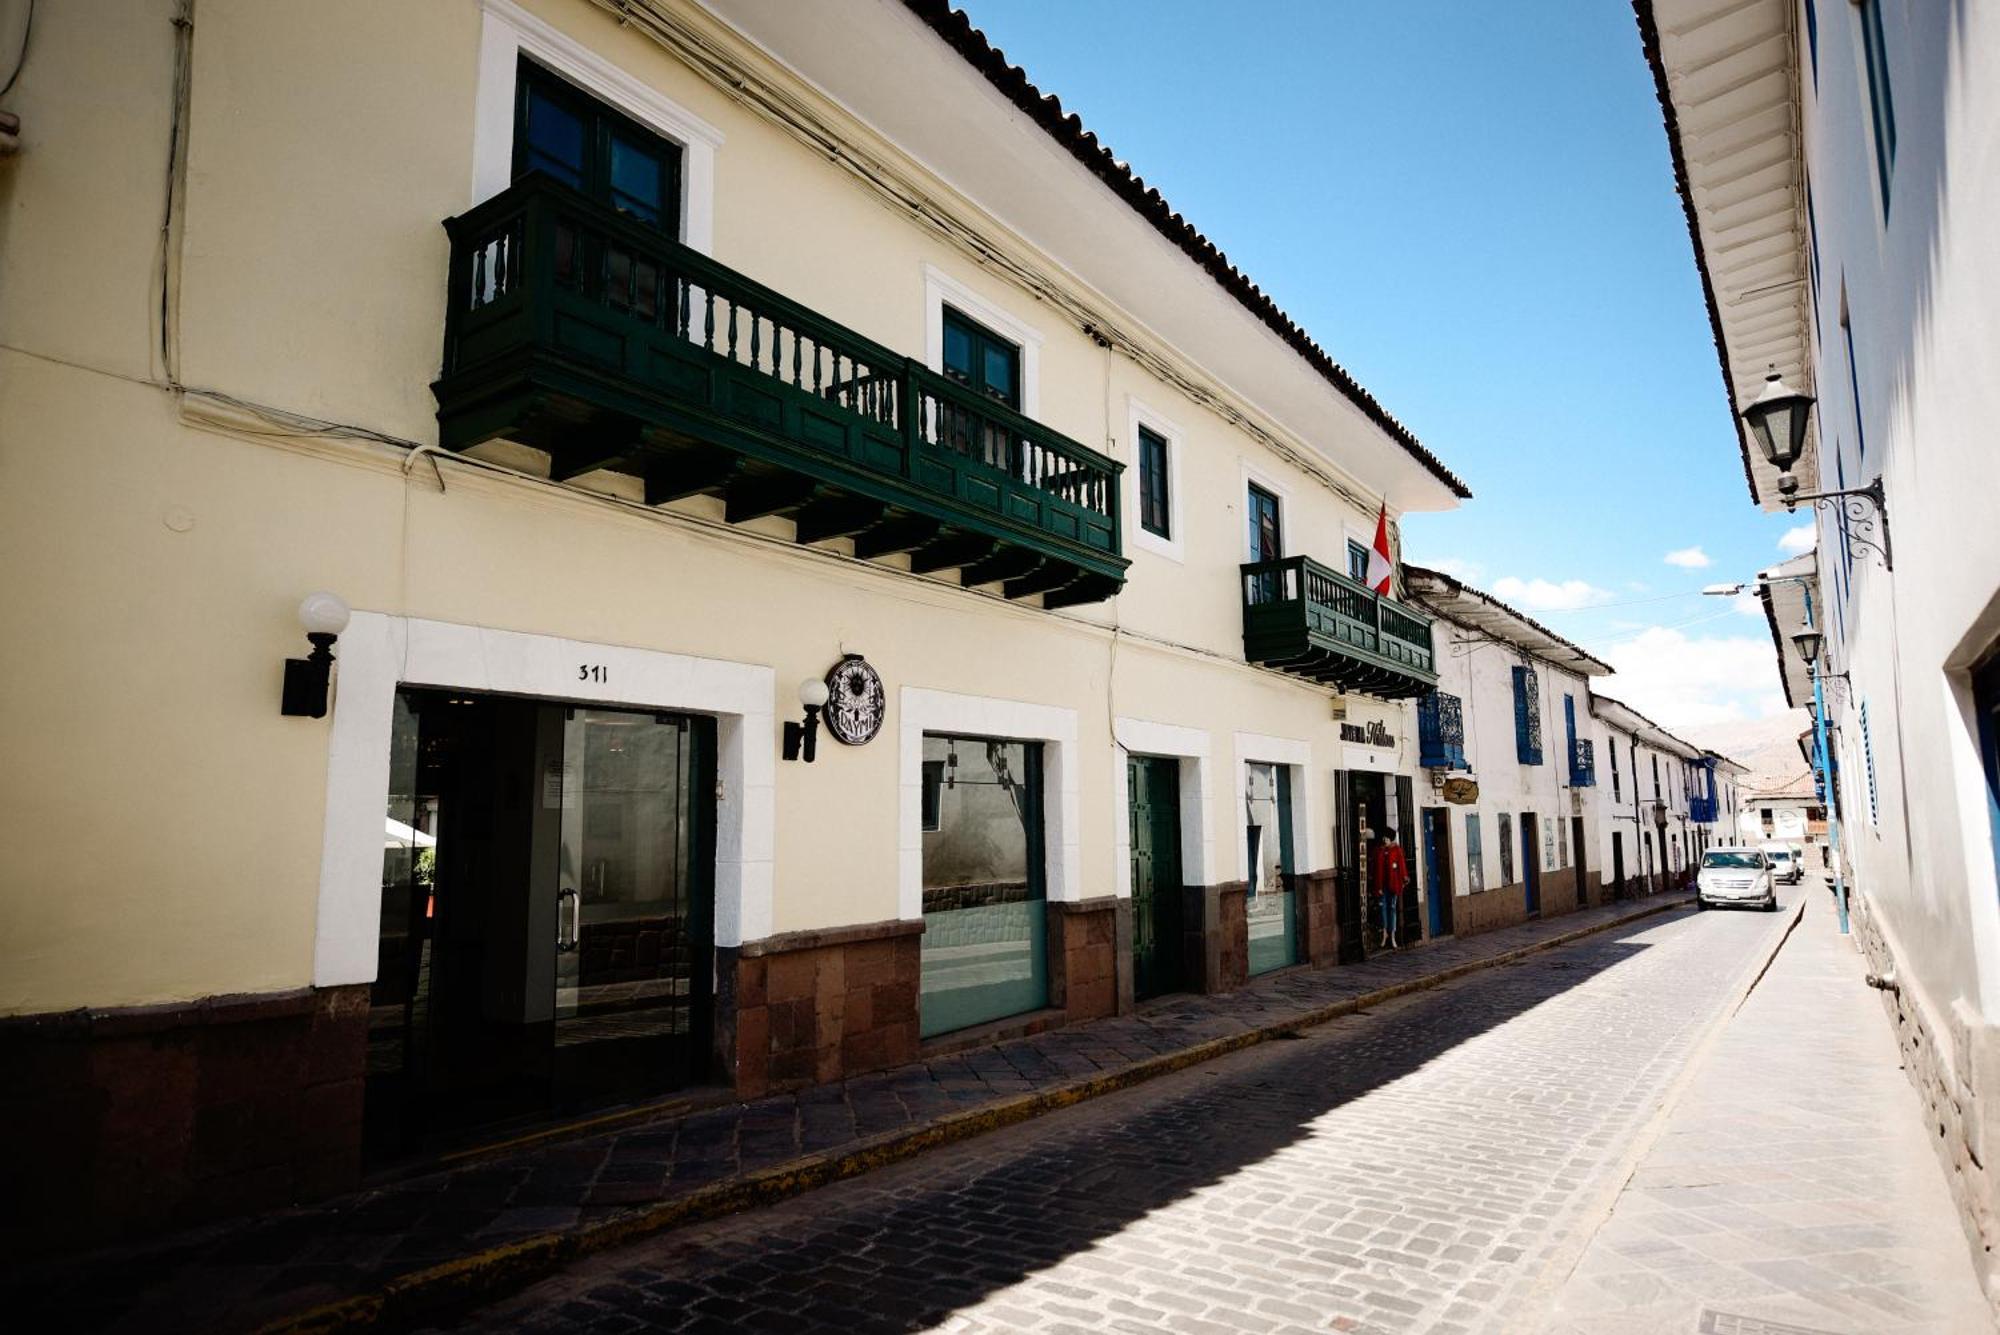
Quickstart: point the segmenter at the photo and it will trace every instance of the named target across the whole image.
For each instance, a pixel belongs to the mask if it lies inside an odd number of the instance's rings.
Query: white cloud
[[[1467,559],[1455,557],[1446,557],[1426,562],[1419,562],[1461,581],[1475,581],[1483,575],[1483,567],[1478,563]]]
[[[1779,539],[1778,546],[1781,551],[1794,555],[1813,550],[1816,545],[1816,534],[1813,524],[1807,523],[1787,530]]]
[[[1731,601],[1731,606],[1737,614],[1760,620],[1765,618],[1764,604],[1759,596],[1746,592],[1735,596]]]
[[[1502,576],[1494,582],[1492,588],[1495,595],[1526,610],[1573,610],[1609,600],[1612,593],[1578,578],[1557,582],[1536,578],[1526,580],[1512,576]]]
[[[1656,626],[1599,654],[1616,669],[1613,676],[1600,682],[1604,690],[1669,729],[1691,728],[1717,723],[1768,716],[1785,709],[1774,648],[1767,636],[1692,637],[1673,628]]]
[[[1666,554],[1664,560],[1667,564],[1686,569],[1702,569],[1712,565],[1712,560],[1699,545],[1672,551]]]

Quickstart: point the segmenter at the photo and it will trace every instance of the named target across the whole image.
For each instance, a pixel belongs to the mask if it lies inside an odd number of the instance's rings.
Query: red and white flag
[[[1373,547],[1370,553],[1365,583],[1376,593],[1386,595],[1391,591],[1393,565],[1387,527],[1385,503],[1380,513]]]

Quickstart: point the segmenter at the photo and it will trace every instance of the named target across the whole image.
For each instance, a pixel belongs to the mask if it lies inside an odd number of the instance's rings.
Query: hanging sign
[[[828,700],[822,711],[822,718],[828,730],[837,741],[850,746],[863,745],[875,737],[883,725],[886,711],[885,689],[878,672],[859,655],[850,654],[842,658],[827,675]]]
[[[1477,803],[1479,795],[1477,780],[1461,777],[1453,777],[1445,780],[1440,793],[1446,802],[1459,805],[1469,805]]]

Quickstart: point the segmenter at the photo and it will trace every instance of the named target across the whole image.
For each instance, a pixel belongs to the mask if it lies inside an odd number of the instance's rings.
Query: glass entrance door
[[[713,849],[713,720],[600,710],[462,692],[408,689],[398,693],[393,713],[380,946],[370,1017],[366,1137],[370,1156],[379,1160],[463,1138],[474,1131],[570,1108],[643,1096],[697,1080],[708,1045]]]
[[[544,770],[542,795],[559,794],[553,1039],[558,1102],[585,1103],[678,1087],[698,1077],[709,1028],[705,979],[711,934],[707,869],[712,864],[713,727],[710,718],[578,708],[565,711],[560,768]]]

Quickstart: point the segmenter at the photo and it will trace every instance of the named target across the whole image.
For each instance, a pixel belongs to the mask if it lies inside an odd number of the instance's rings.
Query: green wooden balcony
[[[537,174],[446,223],[451,249],[443,372],[434,385],[443,447],[460,450],[500,437],[545,450],[557,481],[606,467],[642,477],[649,505],[703,493],[723,497],[728,522],[786,515],[802,544],[849,538],[864,559],[905,552],[915,573],[957,570],[964,585],[998,583],[1010,599],[1039,594],[1050,608],[1099,601],[1119,591],[1125,576],[1119,509],[1121,464],[1013,411],[546,177]]]
[[[1242,565],[1245,655],[1249,661],[1341,688],[1391,699],[1420,697],[1434,689],[1436,680],[1430,619],[1305,556]]]

